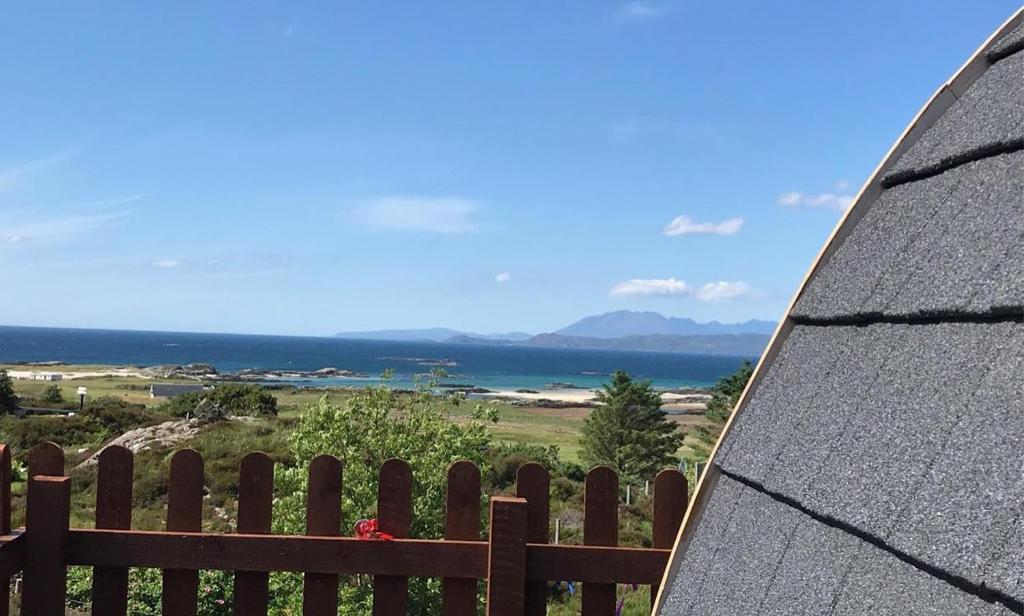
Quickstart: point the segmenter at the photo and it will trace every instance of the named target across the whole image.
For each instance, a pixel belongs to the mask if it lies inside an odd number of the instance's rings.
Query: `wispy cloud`
[[[171,269],[179,267],[181,265],[179,261],[174,259],[165,259],[163,260],[158,260],[153,262],[152,265],[157,268],[166,269]]]
[[[495,283],[503,284],[509,282],[512,278],[511,272],[500,272],[494,278]]]
[[[73,148],[66,148],[59,151],[43,157],[14,164],[5,168],[0,169],[0,189],[4,189],[12,185],[25,176],[41,170],[63,161],[74,153]]]
[[[357,205],[350,212],[353,221],[370,229],[386,231],[422,232],[444,234],[464,234],[476,231],[481,227],[475,218],[481,207],[475,200],[453,197],[430,197],[392,196],[365,201]]]
[[[695,293],[695,297],[702,301],[712,302],[737,298],[749,295],[751,291],[750,287],[747,283],[738,281],[734,282],[723,281],[704,283]]]
[[[663,234],[667,236],[706,235],[720,235],[724,236],[733,235],[739,232],[744,222],[742,217],[731,218],[720,222],[708,222],[696,223],[687,216],[681,215],[672,220],[663,230]]]
[[[68,216],[39,221],[8,227],[0,227],[0,242],[15,244],[40,241],[45,242],[65,240],[115,225],[126,216],[127,212],[109,212],[83,215]]]
[[[641,20],[653,18],[661,15],[665,13],[666,9],[664,5],[642,0],[633,0],[622,5],[615,14],[620,20]]]
[[[686,295],[690,290],[689,286],[683,281],[672,278],[666,279],[633,279],[614,285],[609,292],[612,296],[639,296],[662,295]]]
[[[801,207],[827,209],[841,212],[846,210],[852,203],[854,196],[848,194],[849,182],[840,179],[835,185],[835,190],[818,193],[808,193],[797,191],[785,192],[778,196],[776,204],[789,207]]]
[[[283,38],[291,38],[298,34],[301,28],[301,25],[296,23],[289,23],[283,28],[282,33]]]
[[[754,294],[751,288],[747,283],[738,281],[734,282],[722,281],[710,282],[695,288],[680,280],[673,277],[665,279],[633,279],[614,285],[608,293],[613,296],[691,296],[701,301],[713,302],[738,298]]]

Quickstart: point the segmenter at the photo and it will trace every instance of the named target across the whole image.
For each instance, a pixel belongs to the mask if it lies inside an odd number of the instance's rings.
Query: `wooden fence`
[[[161,568],[163,614],[196,615],[199,568],[235,571],[234,613],[247,615],[267,614],[269,571],[304,572],[303,615],[337,615],[339,574],[373,575],[373,614],[383,616],[407,614],[409,577],[442,577],[443,615],[476,615],[478,580],[486,580],[485,600],[488,615],[545,615],[548,581],[582,581],[583,616],[613,615],[616,608],[616,583],[651,584],[654,598],[687,502],[687,480],[675,469],[657,475],[653,503],[653,549],[617,547],[619,479],[609,468],[595,467],[585,479],[584,546],[548,545],[549,511],[549,475],[542,466],[528,463],[518,470],[516,497],[491,497],[489,538],[480,538],[480,472],[474,464],[460,460],[449,467],[444,540],[410,539],[412,476],[408,463],[393,458],[379,470],[377,522],[394,540],[367,540],[341,536],[342,465],[334,456],[318,456],[310,465],[305,536],[271,535],[273,463],[264,453],[251,453],[241,461],[236,534],[202,533],[203,458],[193,450],[180,450],[171,458],[166,532],[131,531],[133,460],[130,450],[112,445],[99,454],[95,529],[70,528],[70,479],[64,476],[64,455],[57,445],[43,443],[29,453],[26,528],[11,531],[11,460],[9,448],[0,444],[0,616],[7,616],[10,576],[23,571],[22,613],[37,616],[64,615],[66,596],[66,570],[69,565],[93,566],[92,613],[106,616],[127,614],[128,567]]]

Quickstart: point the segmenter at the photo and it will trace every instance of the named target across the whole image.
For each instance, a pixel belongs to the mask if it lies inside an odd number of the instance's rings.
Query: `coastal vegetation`
[[[712,389],[712,395],[706,405],[704,415],[707,420],[705,424],[696,427],[694,431],[695,442],[692,449],[700,459],[707,459],[732,411],[738,402],[740,397],[753,373],[753,364],[749,361],[745,361],[737,371],[720,379]]]
[[[120,435],[151,430],[178,431],[179,439],[155,440],[136,451],[132,527],[145,531],[164,528],[169,460],[174,451],[188,447],[198,450],[206,460],[204,528],[220,532],[232,532],[236,520],[239,462],[247,452],[264,451],[276,462],[274,532],[302,532],[304,483],[309,462],[316,453],[332,453],[345,461],[343,532],[349,532],[356,519],[374,516],[377,468],[390,456],[409,460],[414,473],[413,536],[440,537],[447,464],[454,459],[469,459],[480,467],[484,495],[514,494],[516,470],[528,460],[545,465],[551,476],[551,517],[559,520],[561,543],[582,543],[583,481],[600,441],[625,444],[618,453],[601,459],[622,473],[623,502],[619,511],[621,545],[651,545],[651,500],[642,487],[661,468],[675,465],[674,455],[692,459],[696,454],[689,436],[684,443],[676,429],[684,420],[705,419],[698,414],[666,415],[660,407],[659,392],[623,374],[614,376],[599,398],[597,408],[553,408],[468,400],[465,393],[426,382],[417,392],[401,391],[381,386],[366,388],[312,388],[218,383],[213,390],[161,400],[149,397],[150,379],[125,375],[82,378],[54,383],[14,380],[13,389],[33,406],[44,403],[55,387],[68,402],[50,402],[54,407],[78,406],[74,394],[79,383],[87,383],[90,393],[83,412],[68,416],[0,417],[0,440],[11,443],[22,479],[26,451],[39,442],[54,441],[65,450],[72,484],[72,525],[90,527],[94,521],[96,466],[88,461],[104,445]],[[202,573],[202,614],[230,613],[232,575],[215,571]],[[160,572],[132,570],[132,609],[140,614],[160,611]],[[276,613],[294,613],[301,591],[298,576],[272,574]],[[439,585],[435,579],[413,582],[411,599],[425,613],[435,613]],[[579,597],[563,584],[552,588],[551,615],[579,613]],[[69,596],[81,609],[87,609],[90,570],[77,568],[71,571]],[[365,613],[368,588],[357,578],[342,586],[352,613]],[[647,589],[625,593],[623,614],[644,614],[649,605]],[[218,421],[196,420],[194,410],[212,398],[231,411]],[[24,483],[15,484],[15,525],[23,523]],[[589,453],[586,434],[597,435],[603,424],[614,439],[597,438]],[[625,485],[633,486],[631,504],[625,505]],[[640,450],[649,445],[658,453],[645,457]]]
[[[0,370],[0,412],[5,413],[10,413],[15,411],[19,406],[19,397],[14,393],[13,381],[6,370]]]
[[[667,415],[662,409],[661,395],[646,381],[635,381],[624,372],[618,371],[597,395],[598,405],[584,422],[581,440],[584,462],[589,466],[606,465],[616,471],[620,477],[640,481],[652,477],[662,468],[674,466],[679,462],[676,453],[683,441],[676,424],[668,420]]]

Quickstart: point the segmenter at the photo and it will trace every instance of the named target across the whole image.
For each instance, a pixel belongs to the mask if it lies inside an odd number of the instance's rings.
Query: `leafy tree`
[[[19,407],[20,401],[18,397],[14,392],[13,385],[13,381],[6,370],[0,370],[0,413],[10,413],[16,411]]]
[[[469,421],[452,421],[447,414],[452,399],[431,394],[432,387],[425,387],[415,395],[403,395],[383,386],[364,389],[338,406],[328,403],[326,396],[306,409],[290,439],[290,450],[298,465],[278,468],[275,482],[280,498],[275,502],[274,532],[300,534],[305,531],[305,497],[308,481],[308,464],[317,454],[326,453],[337,456],[343,463],[343,532],[350,534],[356,520],[376,516],[378,472],[388,458],[400,458],[409,462],[412,470],[412,538],[440,538],[443,534],[443,521],[448,467],[452,462],[463,459],[476,463],[487,477],[486,456],[491,437],[484,420],[496,420],[496,413],[492,408],[478,406]],[[340,614],[369,614],[372,601],[372,588],[366,576],[355,576],[345,580],[340,589]],[[277,574],[271,578],[274,613],[301,613],[301,575]],[[410,580],[410,613],[440,613],[440,584],[436,579],[414,579]]]
[[[709,421],[710,425],[702,426],[697,429],[695,433],[699,444],[695,447],[702,458],[706,459],[709,455],[732,411],[735,407],[753,372],[753,364],[749,361],[745,361],[737,371],[719,380],[712,390],[712,396],[706,407],[705,416]]]
[[[42,397],[42,401],[49,403],[62,403],[64,400],[60,387],[54,384],[47,387],[44,391]]]
[[[584,423],[581,441],[583,461],[590,465],[604,464],[614,469],[624,478],[642,480],[652,478],[660,469],[677,463],[676,452],[682,443],[683,437],[661,408],[661,398],[648,381],[634,381],[626,372],[618,371],[613,374],[612,379],[597,396],[599,403]]]

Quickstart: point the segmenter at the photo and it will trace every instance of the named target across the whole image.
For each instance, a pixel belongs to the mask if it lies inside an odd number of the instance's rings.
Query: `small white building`
[[[63,375],[60,373],[32,373],[31,380],[40,381],[60,381],[63,379]]]

